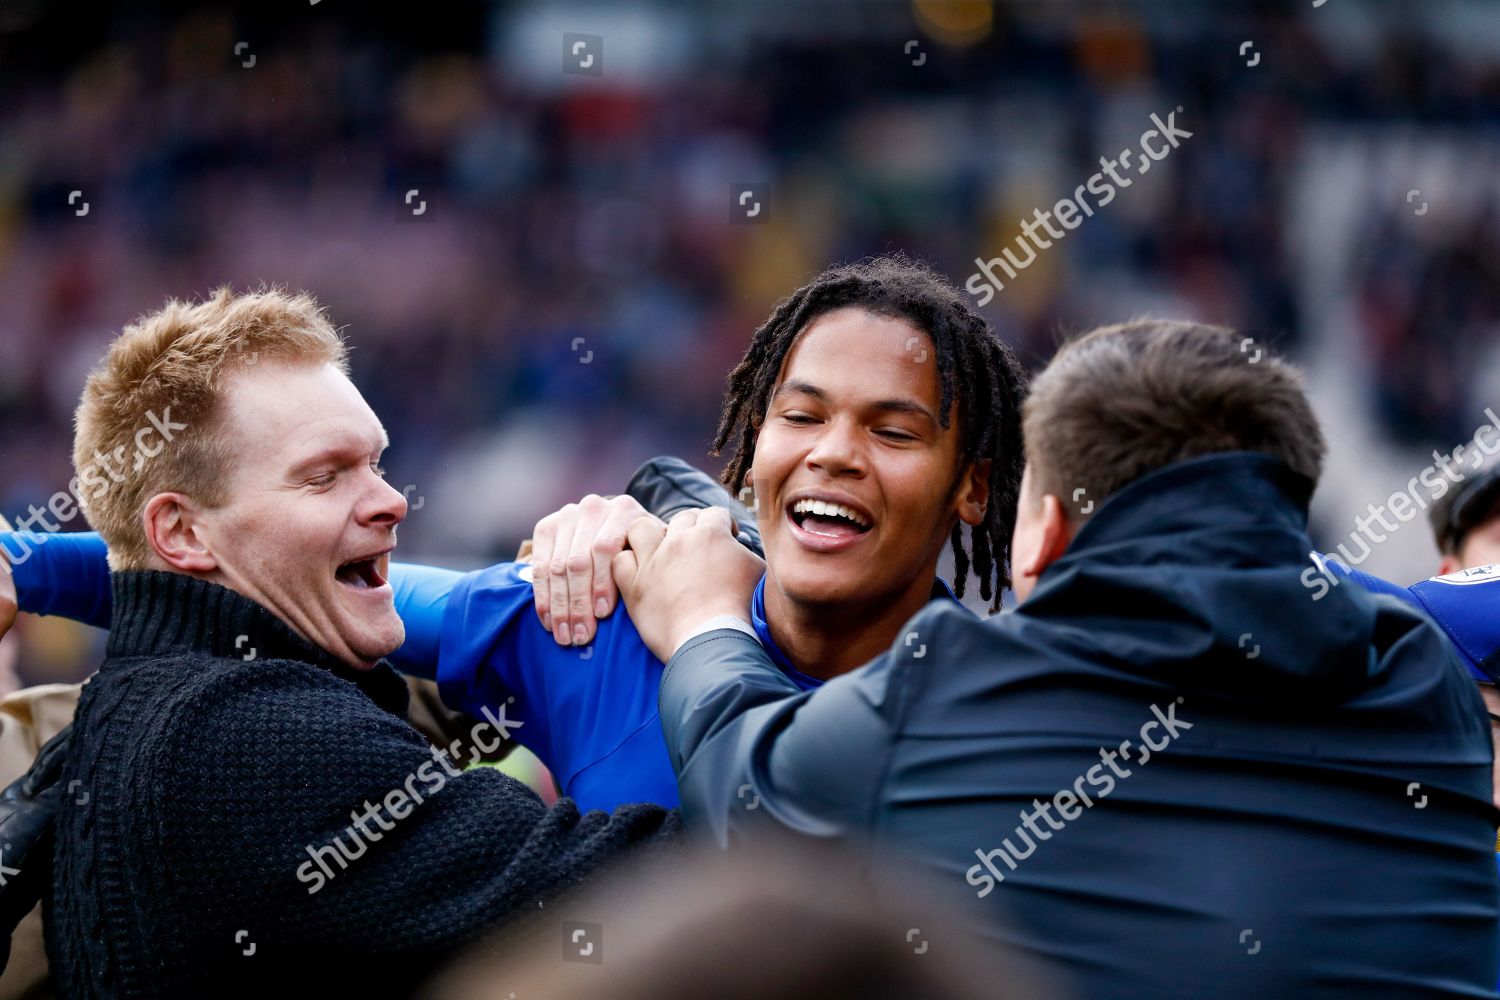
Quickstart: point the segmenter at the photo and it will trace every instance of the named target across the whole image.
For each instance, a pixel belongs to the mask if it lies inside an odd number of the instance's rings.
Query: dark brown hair
[[[1316,483],[1327,448],[1296,368],[1228,328],[1192,322],[1145,319],[1098,328],[1064,345],[1034,383],[1024,410],[1024,426],[1034,479],[1041,492],[1056,494],[1076,517],[1146,473],[1185,460],[1217,452],[1248,451],[1270,455]]]

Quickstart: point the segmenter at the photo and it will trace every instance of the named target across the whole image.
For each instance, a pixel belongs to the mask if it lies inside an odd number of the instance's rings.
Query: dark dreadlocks
[[[755,333],[746,354],[729,375],[722,413],[713,448],[715,456],[734,437],[736,448],[721,478],[733,493],[741,487],[754,461],[756,440],[783,363],[798,335],[818,316],[843,307],[859,307],[877,315],[905,320],[928,335],[935,350],[941,389],[940,422],[947,429],[951,404],[957,398],[961,433],[960,463],[991,459],[990,498],[982,523],[971,528],[971,552],[963,547],[961,522],[954,527],[951,542],[956,564],[955,592],[962,597],[971,563],[990,610],[999,610],[1000,592],[1009,586],[1009,549],[1024,462],[1020,415],[1028,378],[1012,352],[955,287],[925,264],[898,254],[829,268],[778,304],[771,316]]]

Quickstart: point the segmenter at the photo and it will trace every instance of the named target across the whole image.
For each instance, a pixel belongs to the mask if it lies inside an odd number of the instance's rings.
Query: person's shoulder
[[[297,659],[258,658],[246,661],[214,657],[202,672],[203,681],[197,695],[202,701],[234,704],[253,702],[282,703],[313,698],[321,704],[335,704],[381,711],[377,698],[405,692],[404,684],[392,668],[384,663],[360,672],[341,668],[347,676],[341,676],[332,669]]]
[[[956,602],[932,602],[910,619],[871,675],[871,682],[885,687],[883,697],[909,725],[915,712],[926,719],[947,717],[956,702],[987,701],[1012,685],[1032,683],[1051,674],[1052,662],[1047,652],[1057,637],[1052,624],[1008,609],[982,617]]]
[[[323,667],[298,660],[258,658],[247,661],[217,657],[191,657],[177,663],[158,661],[156,666],[178,668],[171,672],[180,679],[165,695],[160,714],[163,740],[177,754],[192,756],[199,753],[222,755],[227,747],[254,748],[256,754],[302,753],[304,744],[358,742],[362,733],[393,725],[409,729],[399,716],[385,709],[357,685]],[[387,666],[374,668],[390,674],[393,686],[402,683]]]
[[[499,634],[520,618],[520,613],[533,605],[532,568],[529,564],[505,562],[464,574],[454,584],[446,599],[443,620],[443,654],[448,657],[458,653],[465,659],[482,655]]]
[[[455,592],[461,592],[467,595],[506,595],[516,592],[523,592],[529,596],[533,580],[534,568],[530,563],[502,562],[464,574],[455,585]]]
[[[903,702],[946,690],[952,677],[970,675],[984,664],[1006,659],[1008,615],[1001,613],[984,619],[962,605],[951,601],[933,601],[907,621],[887,653],[862,671],[871,682],[886,685],[888,693]]]
[[[1012,612],[1002,611],[983,618],[959,603],[948,601],[934,601],[927,605],[907,622],[894,653],[907,659],[920,660],[933,656],[936,662],[949,663],[978,654],[989,654],[1007,642],[1018,621]]]
[[[210,804],[243,803],[246,788],[269,797],[288,809],[296,802],[337,800],[352,783],[393,783],[429,759],[430,747],[402,716],[378,704],[364,688],[323,667],[296,660],[259,659],[248,662],[205,660],[200,677],[158,715],[159,726],[142,721],[140,765],[153,784],[179,799]],[[406,688],[392,672],[392,681]]]
[[[310,664],[281,660],[241,660],[185,653],[109,659],[84,687],[74,725],[74,747],[93,747],[88,756],[103,768],[109,760],[126,760],[142,784],[163,787],[205,761],[232,761],[242,754],[268,755],[288,745],[276,722],[310,714],[315,703],[324,709],[359,691]]]
[[[1488,565],[1458,571],[1414,584],[1409,589],[1412,597],[1433,620],[1458,653],[1471,675],[1477,680],[1490,681],[1500,668],[1500,565]]]

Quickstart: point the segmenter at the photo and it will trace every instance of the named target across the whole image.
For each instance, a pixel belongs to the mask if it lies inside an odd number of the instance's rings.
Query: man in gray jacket
[[[1229,329],[1151,321],[1098,330],[1064,348],[1036,382],[1024,416],[1028,464],[1011,552],[1018,609],[982,621],[956,607],[931,606],[915,616],[890,652],[813,692],[799,692],[735,620],[760,569],[733,541],[720,512],[681,514],[667,530],[638,522],[614,568],[632,616],[656,654],[669,659],[660,709],[689,827],[725,845],[771,827],[914,860],[991,939],[1037,956],[1081,997],[1493,996],[1497,923],[1489,744],[1477,695],[1439,633],[1419,611],[1352,586],[1314,593],[1301,580],[1310,556],[1306,517],[1325,447],[1295,370],[1271,356],[1250,364]]]

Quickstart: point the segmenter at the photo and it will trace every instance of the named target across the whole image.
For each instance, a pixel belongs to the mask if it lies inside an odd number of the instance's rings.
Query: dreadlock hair
[[[736,448],[720,479],[733,492],[739,490],[753,464],[757,438],[785,358],[799,335],[820,315],[845,307],[857,307],[879,316],[905,320],[928,335],[935,351],[941,390],[940,421],[946,430],[951,405],[957,399],[961,431],[960,463],[990,459],[990,499],[981,523],[970,528],[970,548],[964,548],[961,520],[953,529],[951,543],[956,565],[955,591],[961,598],[971,565],[991,611],[999,610],[1001,591],[1010,586],[1009,552],[1024,462],[1021,414],[1028,378],[1013,353],[955,287],[926,264],[899,254],[831,267],[779,303],[767,321],[757,329],[744,356],[728,376],[722,413],[711,453],[715,455],[733,438]]]

